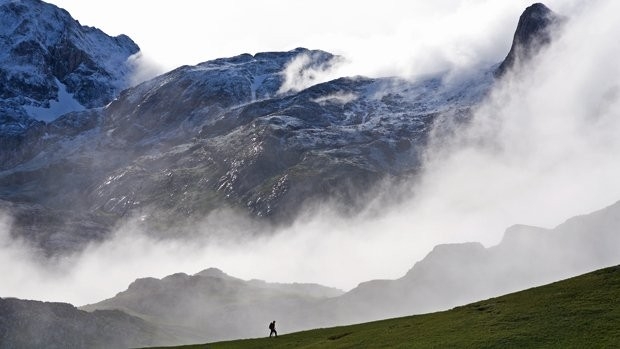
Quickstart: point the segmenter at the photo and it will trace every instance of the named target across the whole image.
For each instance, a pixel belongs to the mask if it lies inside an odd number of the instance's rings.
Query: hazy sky
[[[310,2],[275,0],[241,0],[223,1],[181,0],[175,1],[152,0],[147,2],[134,0],[53,0],[52,3],[69,11],[81,24],[98,27],[110,35],[127,34],[141,47],[145,55],[167,70],[186,64],[194,64],[214,58],[272,50],[289,50],[300,46],[342,54],[356,62],[351,74],[362,75],[428,72],[429,69],[444,69],[449,66],[474,64],[484,61],[496,62],[505,55],[519,15],[532,0],[493,1],[489,0],[381,1],[346,1],[318,0]],[[560,9],[567,8],[572,1],[551,0],[548,4]]]

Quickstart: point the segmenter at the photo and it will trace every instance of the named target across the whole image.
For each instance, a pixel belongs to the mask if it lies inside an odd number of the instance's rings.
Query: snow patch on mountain
[[[71,17],[67,11],[41,1],[29,0],[0,0],[0,45],[3,49],[0,54],[0,112],[13,118],[28,116],[35,119],[49,122],[66,112],[105,106],[122,90],[130,86],[134,74],[138,69],[136,59],[129,59],[139,51],[139,47],[128,37],[124,35],[113,37],[107,35],[99,29],[82,25]]]
[[[48,122],[55,120],[59,116],[71,112],[85,110],[85,107],[82,105],[75,99],[73,94],[68,92],[66,86],[56,79],[55,80],[58,90],[58,95],[57,100],[53,100],[49,102],[49,107],[39,106],[31,106],[25,105],[24,108],[31,117],[37,120]]]
[[[253,102],[257,99],[257,91],[261,86],[265,80],[269,77],[269,74],[260,74],[262,75],[255,76],[253,77],[251,87],[251,96]]]

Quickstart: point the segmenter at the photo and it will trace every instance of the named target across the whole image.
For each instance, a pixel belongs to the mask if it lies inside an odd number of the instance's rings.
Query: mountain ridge
[[[321,83],[315,77],[338,65],[342,58],[323,51],[298,48],[287,52],[267,52],[216,59],[193,66],[184,66],[117,93],[104,94],[109,104],[92,100],[88,106],[97,107],[67,113],[50,122],[38,121],[27,115],[20,103],[0,113],[0,143],[6,150],[1,153],[0,184],[0,204],[20,217],[11,232],[52,255],[78,251],[91,242],[104,240],[119,222],[139,218],[144,231],[157,236],[173,237],[189,233],[193,224],[216,210],[232,210],[256,222],[255,226],[290,224],[299,215],[318,203],[329,202],[344,215],[353,215],[364,207],[374,194],[373,189],[385,182],[396,182],[419,174],[429,134],[439,120],[448,119],[463,124],[494,84],[494,67],[489,67],[458,83],[445,83],[443,74],[414,81],[396,78],[340,78]],[[110,38],[95,29],[83,27],[66,12],[34,0],[27,0],[31,7],[37,4],[58,18],[49,27],[70,29],[52,31],[65,38],[81,31],[98,34],[98,42],[107,42],[105,51],[116,44],[123,62],[140,49],[124,37]],[[78,88],[68,83],[95,62],[81,46],[70,41],[72,46],[65,51],[76,61],[61,72],[51,64],[40,69],[59,73],[47,84],[65,83],[67,92],[76,95]],[[20,2],[3,0],[5,11],[31,11]],[[106,91],[118,92],[118,80],[107,81]],[[39,104],[54,93],[53,85]],[[32,23],[22,22],[26,35]],[[123,64],[119,71],[105,75],[123,74]],[[264,234],[260,227],[250,234]]]
[[[0,14],[4,20],[0,24],[0,46],[4,47],[0,55],[0,145],[3,150],[0,154],[0,170],[8,169],[34,157],[47,131],[47,124],[65,113],[103,107],[123,89],[131,84],[130,78],[137,68],[137,62],[131,58],[139,52],[139,48],[126,34],[111,38],[97,28],[82,26],[65,10],[38,0],[1,0],[0,5]]]
[[[434,120],[442,113],[467,113],[470,107],[480,99],[491,83],[491,72],[485,72],[466,86],[443,86],[439,78],[416,82],[394,79],[343,78],[316,85],[297,92],[277,94],[284,81],[281,72],[300,55],[313,56],[319,66],[336,57],[324,52],[298,49],[287,53],[258,54],[253,57],[272,57],[265,64],[245,55],[203,63],[196,67],[183,67],[127,90],[105,108],[68,114],[46,126],[38,138],[42,146],[29,148],[39,152],[33,158],[0,174],[0,186],[11,190],[0,199],[49,206],[94,218],[98,226],[137,214],[146,217],[146,226],[174,228],[165,222],[202,216],[217,208],[230,207],[270,221],[290,222],[310,202],[334,199],[353,212],[368,189],[382,179],[416,173],[428,133]],[[42,244],[43,249],[61,251],[64,247]],[[62,174],[49,181],[47,175],[56,172]],[[69,235],[81,235],[68,225]],[[103,237],[107,234],[104,228],[97,236]],[[19,188],[40,188],[29,192]],[[260,69],[248,77],[250,69]],[[306,62],[306,69],[315,69]],[[272,98],[261,98],[273,94]]]
[[[166,319],[157,321],[160,326],[173,323],[177,326],[189,326],[192,333],[201,333],[193,339],[198,342],[259,336],[264,332],[261,320],[272,317],[287,325],[287,332],[363,322],[445,310],[456,306],[553,282],[611,265],[620,263],[616,252],[620,249],[620,235],[617,228],[620,223],[620,201],[608,207],[585,215],[574,217],[552,229],[545,229],[517,224],[507,229],[502,240],[497,246],[486,247],[476,242],[438,245],[400,278],[392,280],[369,280],[344,293],[333,293],[321,285],[323,291],[317,298],[309,287],[304,290],[308,293],[292,292],[283,285],[273,284],[278,292],[265,294],[266,288],[256,288],[256,283],[231,277],[218,270],[209,272],[211,281],[187,283],[192,278],[185,274],[173,274],[160,280],[150,279],[139,288],[130,286],[127,290],[110,299],[83,307],[84,310],[105,309],[119,309],[145,319]],[[216,327],[206,319],[220,319]],[[180,309],[180,315],[170,315]]]
[[[514,69],[516,65],[522,65],[528,61],[544,47],[550,43],[552,39],[552,31],[562,24],[565,19],[561,16],[555,13],[542,3],[535,3],[525,9],[519,19],[510,50],[506,57],[500,64],[495,72],[496,76],[500,77],[510,70]]]
[[[620,267],[613,266],[550,284],[480,301],[457,307],[446,311],[329,328],[322,328],[301,332],[281,334],[277,340],[267,337],[266,332],[262,338],[245,339],[188,346],[183,349],[214,348],[240,349],[245,348],[287,348],[291,347],[318,348],[383,347],[429,348],[440,347],[463,348],[494,348],[517,347],[521,348],[614,347],[619,340],[617,299],[620,288]]]

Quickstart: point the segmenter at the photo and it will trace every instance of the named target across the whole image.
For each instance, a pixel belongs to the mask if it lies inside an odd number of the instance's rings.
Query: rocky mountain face
[[[300,49],[285,53],[258,54],[254,57],[242,56],[178,70],[124,93],[106,109],[103,130],[114,148],[132,144],[136,156],[112,171],[113,180],[99,183],[90,200],[98,207],[116,215],[136,207],[162,209],[180,216],[204,215],[211,208],[226,205],[247,210],[254,216],[283,220],[295,216],[307,202],[331,199],[354,205],[358,194],[382,178],[410,173],[417,169],[427,133],[437,114],[446,111],[466,111],[489,85],[488,75],[472,83],[472,90],[466,94],[461,88],[446,89],[438,78],[415,83],[389,79],[344,78],[313,86],[295,93],[277,94],[280,85],[269,85],[282,78],[280,73],[291,61],[308,55],[333,60],[333,56],[323,52]],[[266,73],[263,66],[267,63],[280,65],[274,70]],[[445,106],[445,100],[452,98],[454,102]],[[160,194],[174,196],[171,201]],[[226,74],[220,71],[223,64]]]
[[[166,343],[171,344],[180,340],[173,335],[156,327],[139,318],[128,315],[124,312],[112,310],[98,310],[90,313],[80,310],[69,304],[32,301],[9,298],[0,298],[0,348],[56,348],[60,349],[105,348],[123,348],[148,346],[158,343]]]
[[[491,71],[482,72],[474,79],[458,84],[443,84],[441,76],[413,82],[397,79],[342,78],[299,90],[281,91],[287,82],[283,73],[293,62],[303,59],[299,74],[330,69],[340,59],[326,52],[297,49],[289,52],[260,53],[210,61],[191,67],[185,66],[124,91],[111,103],[103,108],[68,113],[43,126],[43,131],[31,144],[32,157],[11,159],[17,164],[0,172],[0,199],[10,203],[19,202],[24,221],[41,223],[45,228],[37,229],[37,223],[14,227],[33,242],[33,232],[40,247],[52,253],[75,249],[106,234],[106,228],[97,231],[80,229],[71,223],[71,217],[79,217],[91,227],[110,227],[120,219],[140,215],[149,230],[170,236],[178,222],[198,220],[213,210],[228,207],[271,222],[288,222],[311,202],[333,200],[354,211],[372,186],[383,179],[408,175],[417,172],[428,134],[437,115],[448,114],[461,118],[483,97],[493,80]],[[46,221],[33,219],[38,210],[52,207],[58,222],[48,225]]]
[[[552,11],[548,7],[541,3],[535,3],[525,9],[519,19],[510,50],[507,56],[495,72],[497,76],[501,76],[517,64],[526,62],[538,52],[541,48],[550,43],[551,39],[552,31],[558,27],[565,19]]]
[[[64,10],[38,0],[1,0],[0,5],[0,48],[0,144],[2,151],[0,155],[0,169],[6,169],[32,157],[36,154],[29,149],[46,134],[46,121],[50,121],[67,112],[101,107],[107,104],[123,89],[129,86],[132,72],[136,68],[129,58],[139,51],[139,47],[127,36],[110,37],[98,29],[81,25]]]
[[[417,174],[428,136],[439,117],[464,121],[494,83],[493,67],[463,82],[446,82],[441,75],[413,81],[391,78],[342,78],[314,85],[302,80],[328,71],[342,59],[326,52],[301,48],[287,52],[269,52],[218,59],[193,66],[184,66],[121,92],[131,68],[126,59],[139,50],[126,36],[111,38],[93,28],[83,27],[65,11],[36,0],[3,1],[0,8],[10,20],[2,23],[3,45],[9,48],[0,58],[0,67],[6,79],[0,112],[0,141],[3,145],[0,169],[0,208],[15,217],[12,234],[23,237],[50,255],[75,250],[94,240],[103,239],[119,221],[139,216],[146,231],[163,236],[177,236],[213,211],[229,208],[261,222],[287,224],[312,204],[330,201],[345,214],[355,212],[364,205],[374,186],[387,179],[395,180]],[[527,47],[549,21],[547,7],[534,5],[523,14],[513,47]],[[59,99],[69,96],[80,107],[46,122],[34,119]]]

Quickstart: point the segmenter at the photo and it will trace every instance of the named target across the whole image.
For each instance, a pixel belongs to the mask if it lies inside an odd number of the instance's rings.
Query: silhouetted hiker
[[[277,332],[275,328],[275,320],[269,324],[270,333],[269,337],[272,337],[275,333],[275,337],[277,337]]]

